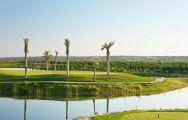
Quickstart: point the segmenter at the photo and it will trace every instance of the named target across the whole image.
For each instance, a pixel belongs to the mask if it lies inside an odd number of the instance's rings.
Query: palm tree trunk
[[[29,77],[28,76],[27,74],[28,68],[28,62],[27,53],[25,51],[25,78]]]
[[[54,70],[56,71],[57,61],[57,55],[55,58],[55,66]]]
[[[46,64],[46,69],[48,72],[49,67],[48,62]]]
[[[24,120],[27,120],[27,100],[24,100]]]
[[[96,82],[96,67],[94,67],[94,71],[93,82]]]
[[[67,55],[67,77],[69,77],[69,55]]]
[[[110,74],[110,54],[107,54],[107,76],[111,75]]]

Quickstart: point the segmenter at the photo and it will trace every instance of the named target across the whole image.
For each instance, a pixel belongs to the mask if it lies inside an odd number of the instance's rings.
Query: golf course
[[[1,0],[0,7],[0,113],[0,120],[188,120],[188,19],[188,0]]]
[[[120,97],[140,96],[147,95],[151,95],[163,93],[183,88],[188,87],[188,78],[184,77],[180,78],[165,78],[147,77],[135,75],[136,74],[117,72],[111,72],[109,76],[106,75],[106,72],[95,72],[95,81],[93,81],[94,73],[93,71],[70,71],[69,77],[67,77],[66,71],[42,70],[27,70],[27,77],[25,79],[24,70],[6,69],[0,70],[0,95],[6,97],[10,97],[16,99],[29,99],[46,100],[46,99],[62,101],[66,100],[67,101],[77,101],[88,100],[93,99],[94,100],[107,98],[108,100]],[[135,119],[144,120],[177,120],[178,117],[181,120],[188,120],[188,112],[186,109],[176,110],[137,110],[121,112],[117,112],[103,115],[97,114],[91,117],[81,118],[81,120],[88,119],[92,118],[94,120],[137,120]],[[109,109],[109,101],[106,108]],[[60,95],[65,97],[58,96]],[[2,91],[6,91],[6,93]],[[68,110],[68,104],[67,108]],[[77,119],[80,120],[80,118]]]

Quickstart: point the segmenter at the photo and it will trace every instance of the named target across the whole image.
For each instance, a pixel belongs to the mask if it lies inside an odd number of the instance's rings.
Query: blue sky
[[[23,56],[23,38],[27,36],[30,40],[29,56],[40,56],[44,50],[49,50],[54,54],[54,50],[60,50],[61,55],[65,55],[64,39],[67,37],[71,40],[71,56],[105,55],[105,52],[100,50],[101,45],[105,42],[116,41],[115,45],[111,50],[111,55],[140,55],[138,56],[147,55],[171,55],[175,56],[188,55],[188,6],[188,0],[0,0],[0,57],[13,56]]]

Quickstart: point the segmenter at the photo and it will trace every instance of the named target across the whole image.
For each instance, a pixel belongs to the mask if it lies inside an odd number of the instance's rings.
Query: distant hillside
[[[111,59],[111,61],[122,61],[120,62],[127,61],[139,61],[160,62],[188,62],[188,56],[112,56]],[[78,56],[80,57],[76,56],[71,56],[70,59],[72,61],[94,61],[96,60],[101,61],[105,61],[106,59],[106,57],[104,56]],[[7,57],[5,58],[0,58],[0,61],[24,61],[24,57]],[[41,57],[29,57],[29,60],[32,61],[39,61],[39,62],[43,60],[43,58]],[[65,61],[66,58],[61,56],[60,58],[59,56],[59,61]],[[55,58],[52,58],[52,62],[54,59]]]

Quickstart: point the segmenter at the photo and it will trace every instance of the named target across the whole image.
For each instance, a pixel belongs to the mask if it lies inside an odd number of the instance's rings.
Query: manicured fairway
[[[36,80],[40,81],[42,80],[49,81],[47,80],[58,81],[85,81],[87,82],[92,81],[93,76],[93,72],[89,71],[72,71],[70,72],[70,76],[68,79],[66,76],[66,72],[64,71],[29,71],[28,74],[29,76],[27,80]],[[100,82],[148,82],[154,80],[154,78],[150,77],[146,78],[146,77],[137,76],[132,74],[124,73],[111,73],[109,77],[106,76],[106,72],[97,72],[97,81]],[[0,81],[16,81],[25,80],[24,77],[24,71],[12,70],[0,70]]]
[[[135,112],[129,112],[131,113],[128,112],[112,114],[108,115],[100,116],[95,117],[94,120],[188,120],[188,112],[180,112],[176,111],[178,112],[172,111],[174,112],[137,112],[133,113]],[[159,117],[158,119],[158,115],[159,113]]]
[[[134,114],[124,115],[119,119],[122,120],[188,120],[188,112],[146,112],[142,113],[138,113]],[[159,117],[158,119],[158,115],[159,113]]]

